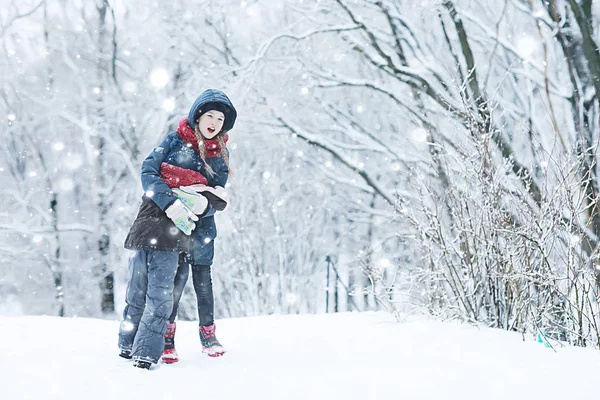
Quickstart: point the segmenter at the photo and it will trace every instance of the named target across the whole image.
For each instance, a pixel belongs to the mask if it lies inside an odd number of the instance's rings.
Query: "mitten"
[[[224,210],[228,204],[229,200],[229,196],[225,189],[220,186],[212,187],[201,184],[196,184],[188,186],[181,186],[180,189],[189,193],[200,194],[205,197],[215,210],[220,211]]]
[[[208,200],[203,196],[193,191],[185,190],[185,186],[180,188],[172,189],[172,190],[178,197],[185,206],[196,215],[202,215],[206,211],[208,204]]]
[[[185,206],[181,200],[177,199],[175,202],[165,209],[165,213],[184,234],[190,235],[193,230],[196,226],[193,221],[197,221],[198,217],[189,209]]]

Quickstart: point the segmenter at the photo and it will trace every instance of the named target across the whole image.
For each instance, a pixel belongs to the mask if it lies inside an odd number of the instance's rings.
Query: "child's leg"
[[[189,256],[185,253],[180,253],[178,261],[178,267],[174,283],[173,298],[174,302],[173,306],[173,310],[169,318],[168,329],[165,335],[165,343],[163,352],[161,357],[163,362],[170,364],[175,363],[179,361],[178,354],[175,347],[175,341],[176,325],[175,320],[183,291],[189,275],[190,267],[190,261]]]
[[[226,351],[217,339],[215,334],[214,313],[214,299],[211,276],[211,265],[199,265],[197,264],[192,266],[192,273],[194,286],[197,298],[199,319],[199,333],[203,351],[211,357],[218,357],[223,355]]]
[[[146,300],[146,293],[148,280],[147,271],[147,252],[139,249],[129,261],[129,278],[126,293],[126,305],[123,312],[123,319],[120,325],[119,332],[119,347],[124,355],[130,354],[132,349],[135,336],[137,332],[140,320],[143,314]]]
[[[178,267],[177,272],[175,278],[173,294],[173,310],[170,316],[169,321],[170,323],[174,323],[177,314],[180,301],[187,281],[189,276],[190,266],[190,261],[189,256],[185,253],[180,253],[178,263]]]
[[[147,265],[148,275],[148,287],[146,297],[146,304],[133,345],[132,355],[135,359],[157,363],[162,353],[164,346],[164,335],[167,330],[168,319],[171,314],[173,305],[173,293],[174,281],[178,265],[179,253],[171,251],[148,251]]]
[[[200,326],[208,326],[213,324],[214,320],[214,300],[211,276],[211,265],[200,265],[194,264],[192,267],[192,278],[197,300],[199,320]]]

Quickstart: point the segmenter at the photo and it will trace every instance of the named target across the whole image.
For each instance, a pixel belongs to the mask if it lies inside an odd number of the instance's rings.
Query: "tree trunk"
[[[64,303],[64,293],[62,267],[60,263],[61,251],[61,247],[60,236],[58,228],[58,204],[57,193],[53,190],[52,179],[47,175],[47,185],[51,192],[51,198],[49,204],[49,208],[51,216],[51,225],[54,245],[53,254],[54,258],[48,257],[49,267],[51,271],[55,293],[55,297],[58,307],[57,314],[60,318],[65,316]],[[47,4],[44,4],[44,41],[47,54],[51,54],[49,38],[49,30],[47,8]],[[50,62],[47,68],[47,79],[48,85],[47,87],[49,95],[53,97],[54,81],[54,75]],[[46,167],[43,155],[40,148],[38,150],[40,159],[47,174],[50,172]]]
[[[105,192],[106,186],[107,163],[106,156],[106,142],[104,135],[108,134],[106,126],[104,107],[104,70],[102,66],[105,62],[103,56],[105,52],[106,33],[106,15],[109,5],[107,0],[103,0],[97,6],[99,16],[97,74],[99,92],[97,110],[98,121],[97,160],[96,177],[99,187],[97,200],[98,220],[98,246],[99,258],[97,267],[101,296],[101,310],[105,315],[115,312],[114,295],[114,273],[109,269],[111,240],[109,226],[107,225],[108,213],[110,206],[108,196]]]
[[[52,231],[54,235],[54,240],[55,244],[54,249],[54,260],[49,261],[56,293],[55,296],[58,306],[58,311],[57,315],[60,317],[65,317],[64,302],[63,279],[60,261],[61,252],[60,237],[58,227],[58,207],[57,194],[53,192],[50,204],[52,223]]]
[[[572,34],[574,28],[568,14],[561,15],[555,0],[546,3],[548,13],[558,26],[556,36],[564,54],[568,69],[571,83],[574,89],[570,101],[572,111],[576,141],[576,153],[579,164],[580,185],[584,196],[585,205],[584,209],[587,226],[594,235],[583,239],[583,247],[587,256],[592,256],[600,235],[600,211],[598,205],[598,195],[599,191],[596,155],[596,145],[593,138],[597,136],[597,122],[595,118],[594,111],[600,88],[598,80],[600,72],[600,63],[598,59],[598,49],[592,37],[592,30],[591,21],[583,16],[584,9],[580,9],[578,5],[570,1],[571,6],[583,37],[579,38]],[[583,94],[591,90],[595,92],[595,96],[590,99],[581,98]],[[596,270],[596,281],[600,283],[600,271]]]

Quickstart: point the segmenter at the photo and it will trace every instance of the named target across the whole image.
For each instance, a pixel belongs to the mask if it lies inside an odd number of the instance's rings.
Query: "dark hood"
[[[213,89],[208,89],[199,95],[190,109],[188,116],[188,124],[193,130],[199,114],[203,106],[212,103],[217,103],[223,105],[225,108],[225,119],[222,131],[229,131],[233,128],[237,116],[237,112],[232,103],[225,93],[219,90]]]

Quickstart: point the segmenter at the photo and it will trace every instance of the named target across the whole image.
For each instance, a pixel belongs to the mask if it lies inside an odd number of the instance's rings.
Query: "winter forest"
[[[540,329],[580,347],[600,345],[600,188],[598,159],[600,72],[600,4],[591,0],[208,0],[157,2],[98,0],[3,0],[0,8],[1,130],[0,153],[0,314],[73,316],[117,319],[122,309],[130,252],[122,246],[140,204],[140,163],[188,111],[197,94],[210,87],[225,91],[240,113],[228,145],[233,173],[227,185],[232,205],[216,217],[218,227],[213,274],[217,318],[278,314],[384,310],[399,318],[408,313],[424,313],[533,335]],[[188,285],[178,314],[181,320],[196,319],[194,291]]]

